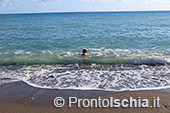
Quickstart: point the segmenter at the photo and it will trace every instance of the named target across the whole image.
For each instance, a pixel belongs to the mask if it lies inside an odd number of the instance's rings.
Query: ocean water
[[[170,12],[166,11],[159,11],[151,12],[147,12],[93,12],[71,13],[52,13],[30,14],[6,14],[0,15],[0,85],[2,85],[17,81],[23,81],[32,86],[41,88],[62,89],[100,90],[117,91],[148,90],[170,88]],[[85,47],[89,55],[85,57],[81,56],[82,51]]]

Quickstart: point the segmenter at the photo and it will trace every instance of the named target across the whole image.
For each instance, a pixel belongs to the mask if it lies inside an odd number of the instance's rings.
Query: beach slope
[[[150,113],[170,113],[170,94],[167,92],[154,91],[130,92],[118,92],[98,91],[91,91],[71,90],[65,90],[51,89],[47,89],[35,88],[30,86],[23,82],[13,82],[15,83],[11,83],[0,86],[0,113],[69,113],[95,113],[93,112],[100,113],[126,113],[141,113],[145,112]],[[153,97],[158,97],[159,95],[160,101],[160,108],[122,108],[124,107],[116,108],[85,108],[81,107],[79,108],[74,104],[70,109],[68,106],[68,98],[71,97],[76,97],[80,99],[85,99],[83,98],[92,99],[97,99],[99,96],[104,99],[108,99],[108,98],[112,97],[116,99],[129,99],[129,97],[132,97],[138,99],[139,96],[143,99],[148,99],[149,101],[153,101]],[[56,108],[53,103],[53,99],[57,97],[62,97],[66,100],[66,104],[61,108]]]

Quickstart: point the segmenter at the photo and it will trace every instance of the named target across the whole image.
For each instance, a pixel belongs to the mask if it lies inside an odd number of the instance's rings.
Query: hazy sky
[[[46,12],[64,12],[91,11],[135,11],[162,10],[170,10],[170,0],[0,0],[0,13],[27,13]]]

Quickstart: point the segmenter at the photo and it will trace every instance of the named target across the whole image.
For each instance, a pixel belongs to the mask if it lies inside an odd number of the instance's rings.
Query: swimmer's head
[[[87,53],[87,50],[85,49],[84,48],[82,52],[84,53]]]
[[[87,50],[85,49],[84,48],[82,52],[84,53],[81,55],[85,56],[89,55],[87,54]]]

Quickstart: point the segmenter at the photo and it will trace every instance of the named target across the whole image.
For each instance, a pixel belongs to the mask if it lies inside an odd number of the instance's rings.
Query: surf
[[[0,64],[1,66],[18,65],[46,65],[63,64],[67,65],[68,64],[77,64],[75,63],[82,64],[93,64],[91,63],[107,65],[108,64],[112,65],[115,64],[127,64],[144,65],[142,64],[149,65],[164,65],[169,64],[169,60],[170,56],[168,53],[160,53],[140,54],[138,53],[134,54],[134,53],[118,52],[115,50],[105,52],[95,51],[94,50],[87,53],[90,55],[86,57],[82,57],[82,56],[79,52],[67,51],[43,51],[35,52],[21,51],[5,53],[1,53],[0,56]]]

